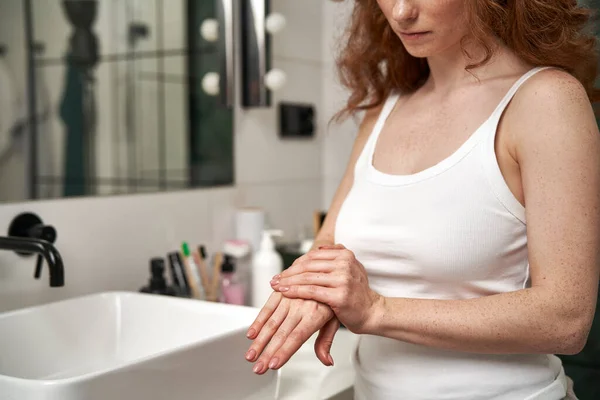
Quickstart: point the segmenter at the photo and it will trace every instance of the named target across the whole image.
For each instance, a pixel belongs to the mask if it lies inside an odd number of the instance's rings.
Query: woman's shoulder
[[[540,127],[544,126],[561,125],[574,127],[579,126],[586,121],[595,120],[592,104],[584,87],[573,75],[561,69],[551,67],[539,71],[524,82],[512,99],[507,118],[514,122],[513,127],[522,128],[535,126]]]
[[[571,143],[578,142],[597,142],[597,135],[598,129],[592,105],[584,86],[571,74],[566,71],[556,68],[548,68],[538,72],[523,83],[515,95],[511,102],[509,113],[506,117],[508,129],[513,132],[516,143],[536,147],[542,143],[556,142],[558,148],[565,145],[565,140]]]
[[[400,96],[400,92],[396,90],[391,90],[377,105],[372,107],[365,110],[364,114],[362,118],[362,126],[372,127],[376,123],[380,116],[383,111],[387,108],[387,111],[391,111],[390,108],[392,108]]]
[[[524,83],[515,96],[513,103],[526,110],[536,109],[541,112],[546,108],[550,110],[557,107],[581,107],[588,108],[591,104],[589,97],[583,85],[570,73],[562,69],[552,67],[548,67],[539,71],[532,76]]]

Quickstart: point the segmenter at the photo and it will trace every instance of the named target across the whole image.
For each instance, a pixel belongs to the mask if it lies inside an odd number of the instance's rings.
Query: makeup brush
[[[215,302],[218,295],[218,291],[220,279],[220,271],[223,258],[223,254],[221,252],[217,252],[213,260],[213,267],[211,287],[211,297],[215,298]]]
[[[198,247],[198,250],[193,251],[192,256],[194,261],[197,266],[199,271],[201,284],[203,288],[206,295],[207,300],[211,300],[210,288],[210,284],[209,280],[208,273],[205,261],[206,253],[205,249],[203,245]]]

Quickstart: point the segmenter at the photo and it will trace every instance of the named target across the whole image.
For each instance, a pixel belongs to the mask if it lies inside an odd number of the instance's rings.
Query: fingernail
[[[278,280],[273,280],[270,282],[272,286],[276,286],[281,282]]]
[[[261,361],[254,366],[253,371],[254,373],[258,373],[262,371],[263,367],[263,363]]]
[[[246,335],[249,338],[253,338],[256,333],[255,329],[252,328],[251,330],[250,328]]]
[[[275,369],[277,366],[279,361],[277,357],[275,357],[270,361],[269,366],[270,369]]]
[[[285,287],[280,287],[278,290],[281,292],[285,292],[289,290],[289,287],[287,287],[283,286]]]
[[[273,281],[277,281],[280,280],[281,276],[282,275],[277,274],[279,275],[275,275],[272,279]]]
[[[246,358],[248,361],[252,361],[256,355],[256,351],[254,349],[250,349],[246,354]]]
[[[334,361],[331,355],[329,353],[328,357],[328,361],[329,361],[331,366],[334,366]]]

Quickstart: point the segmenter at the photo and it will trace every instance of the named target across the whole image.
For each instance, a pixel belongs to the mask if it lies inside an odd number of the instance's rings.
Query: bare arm
[[[600,137],[590,104],[583,89],[575,79],[560,71],[546,71],[528,81],[514,100],[512,112],[505,125],[515,137],[515,153],[520,167],[526,206],[528,244],[532,287],[514,292],[463,301],[422,300],[383,298],[365,332],[419,344],[463,351],[505,353],[513,352],[569,354],[578,353],[585,344],[594,315],[599,278],[600,210]]]
[[[361,124],[343,177],[335,193],[322,226],[316,238],[312,248],[315,249],[323,245],[334,245],[334,234],[336,221],[341,207],[353,184],[354,178],[354,168],[367,140],[371,133],[382,107],[379,107],[366,112]]]

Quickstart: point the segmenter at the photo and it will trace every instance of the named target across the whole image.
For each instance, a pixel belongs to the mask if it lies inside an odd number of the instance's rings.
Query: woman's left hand
[[[338,244],[333,246],[324,246],[300,258],[288,269],[273,278],[271,286],[286,297],[313,300],[329,305],[341,323],[354,333],[363,333],[368,330],[373,321],[377,318],[379,308],[385,299],[369,287],[367,274],[363,266],[355,257],[353,253],[342,245]]]

